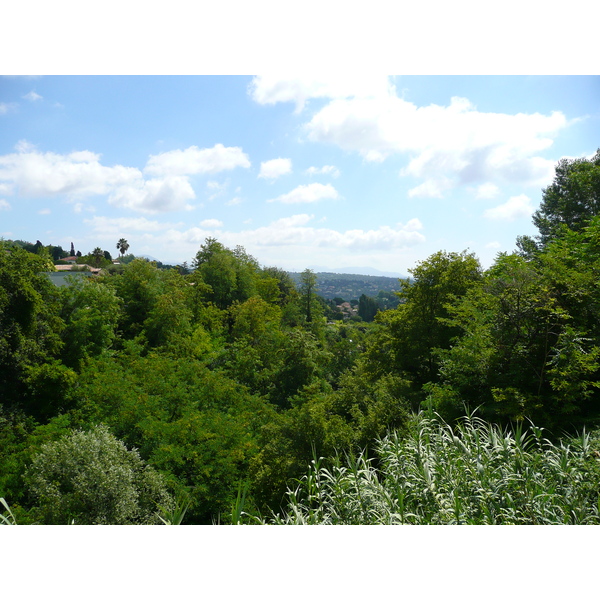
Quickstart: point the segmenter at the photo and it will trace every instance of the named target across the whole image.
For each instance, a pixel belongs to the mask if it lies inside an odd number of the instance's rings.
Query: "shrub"
[[[65,524],[73,521],[77,524],[153,524],[161,522],[159,515],[160,511],[172,509],[173,501],[166,489],[160,474],[145,464],[136,450],[128,450],[124,444],[110,433],[106,426],[101,425],[88,432],[78,431],[57,441],[44,445],[38,455],[34,458],[25,478],[31,493],[37,501],[41,520],[44,524]]]

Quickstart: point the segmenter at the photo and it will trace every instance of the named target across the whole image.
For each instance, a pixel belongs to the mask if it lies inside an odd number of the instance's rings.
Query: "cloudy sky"
[[[98,245],[116,255],[116,240],[125,236],[134,254],[149,255],[169,264],[189,263],[207,236],[215,237],[230,248],[240,244],[262,264],[298,271],[307,267],[340,272],[354,268],[403,274],[437,250],[474,251],[487,268],[499,251],[513,251],[517,235],[537,233],[530,220],[560,158],[592,155],[600,145],[600,76],[386,76],[353,74],[320,77],[226,76],[56,76],[0,77],[0,237],[74,247],[86,254]]]

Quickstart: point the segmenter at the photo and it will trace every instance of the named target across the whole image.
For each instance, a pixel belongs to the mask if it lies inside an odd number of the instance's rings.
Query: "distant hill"
[[[332,299],[336,297],[340,297],[347,301],[356,300],[363,294],[375,298],[380,291],[391,292],[400,291],[399,278],[395,277],[351,274],[347,273],[342,274],[338,273],[321,272],[317,272],[317,293],[327,299]],[[301,274],[296,272],[289,272],[290,276],[298,286]]]
[[[322,266],[309,266],[309,268],[316,273],[332,273],[339,274],[362,275],[385,277],[396,278],[394,279],[403,278],[407,276],[397,272],[381,271],[372,267],[343,267],[343,270],[339,269],[334,269]]]

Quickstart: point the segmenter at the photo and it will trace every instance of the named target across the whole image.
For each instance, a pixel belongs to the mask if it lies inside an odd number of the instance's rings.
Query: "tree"
[[[590,160],[585,158],[571,159],[562,159],[556,167],[555,177],[553,183],[543,190],[543,198],[540,207],[533,215],[533,221],[540,233],[539,238],[541,243],[544,247],[550,240],[557,237],[565,227],[574,230],[579,230],[585,226],[594,215],[600,214],[600,148]]]
[[[55,361],[63,346],[60,335],[65,323],[58,316],[58,290],[44,273],[45,263],[41,257],[17,247],[11,247],[0,242],[0,402],[11,408],[17,407],[24,408],[31,414],[48,416],[47,409],[62,401],[62,383],[67,384],[70,373]]]
[[[197,253],[192,263],[195,270],[195,282],[203,281],[210,289],[203,299],[208,302],[212,302],[221,310],[227,309],[234,301],[243,302],[258,293],[257,282],[260,276],[260,269],[257,261],[247,253],[240,245],[233,250],[228,249],[215,239],[208,237]]]
[[[101,265],[102,260],[104,257],[104,251],[99,247],[97,247],[92,251],[91,256],[95,266],[98,267]]]
[[[126,253],[130,246],[126,239],[122,238],[117,242],[116,247],[119,251],[122,257],[125,253]]]
[[[39,503],[40,514],[45,524],[67,524],[74,520],[76,524],[160,524],[159,514],[160,508],[167,510],[174,504],[161,475],[143,461],[136,450],[130,450],[102,424],[87,432],[79,431],[43,446],[40,453],[34,458],[26,477],[30,491]]]
[[[444,321],[449,315],[447,307],[452,300],[465,294],[469,288],[479,283],[482,278],[482,269],[474,254],[439,251],[409,271],[413,279],[400,280],[402,290],[397,294],[404,302],[395,309],[379,313],[375,319],[384,326],[374,337],[368,348],[369,363],[374,371],[383,374],[390,372],[409,377],[416,385],[418,391],[423,384],[437,379],[439,361],[435,349],[449,347],[452,339],[460,330]]]
[[[116,338],[116,329],[121,313],[121,299],[116,296],[114,289],[105,284],[99,282],[94,278],[78,278],[69,285],[59,288],[61,296],[61,316],[67,325],[62,334],[62,338],[68,351],[63,360],[70,365],[76,365],[79,361],[87,356],[97,355],[110,348]]]
[[[375,316],[378,311],[377,301],[373,298],[364,294],[363,293],[359,299],[358,310],[358,314],[364,321],[368,322],[372,322]]]
[[[313,270],[307,268],[300,274],[300,297],[299,299],[301,310],[305,317],[306,323],[312,323],[315,318],[318,314],[319,305],[316,297],[317,285],[317,277]]]

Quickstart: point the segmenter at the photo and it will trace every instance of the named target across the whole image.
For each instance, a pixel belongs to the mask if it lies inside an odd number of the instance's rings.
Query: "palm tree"
[[[126,253],[129,248],[129,245],[126,239],[122,238],[116,243],[116,248],[120,251],[121,255],[122,256]]]

